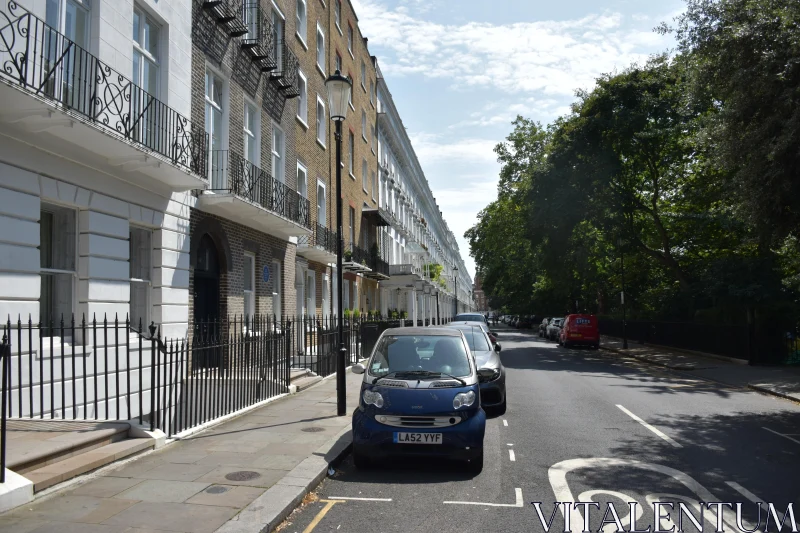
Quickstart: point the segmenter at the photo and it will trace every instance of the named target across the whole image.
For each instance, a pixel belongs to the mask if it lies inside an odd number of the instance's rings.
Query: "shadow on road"
[[[465,471],[464,464],[460,462],[426,458],[391,458],[378,462],[368,469],[357,469],[353,463],[352,456],[348,456],[340,465],[333,479],[342,482],[386,484],[389,478],[392,484],[417,484],[448,483],[473,479],[475,476]]]

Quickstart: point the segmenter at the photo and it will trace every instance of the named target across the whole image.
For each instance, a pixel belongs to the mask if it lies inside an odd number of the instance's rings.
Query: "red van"
[[[590,346],[594,349],[598,349],[600,341],[598,323],[596,316],[588,314],[571,314],[566,317],[560,332],[559,339],[559,344],[565,347],[576,345],[586,345]]]

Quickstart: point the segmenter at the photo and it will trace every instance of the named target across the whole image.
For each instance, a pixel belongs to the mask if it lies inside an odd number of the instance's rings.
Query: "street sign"
[[[262,274],[262,278],[265,283],[269,282],[270,276],[270,272],[269,268],[266,264],[263,268]]]

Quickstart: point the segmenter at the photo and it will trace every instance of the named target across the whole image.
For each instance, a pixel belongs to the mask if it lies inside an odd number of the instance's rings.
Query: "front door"
[[[221,360],[220,335],[220,299],[219,264],[217,250],[210,236],[206,234],[202,238],[198,249],[196,265],[194,271],[194,292],[193,297],[194,303],[193,318],[194,330],[194,364],[200,367],[213,367],[218,366]]]

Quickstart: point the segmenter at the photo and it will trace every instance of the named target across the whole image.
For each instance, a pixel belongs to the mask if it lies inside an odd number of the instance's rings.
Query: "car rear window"
[[[452,321],[464,321],[481,322],[485,321],[484,315],[468,314],[458,314]]]
[[[471,328],[460,328],[464,335],[468,345],[471,351],[490,351],[491,349],[488,344],[485,336],[482,330],[469,327]]]

